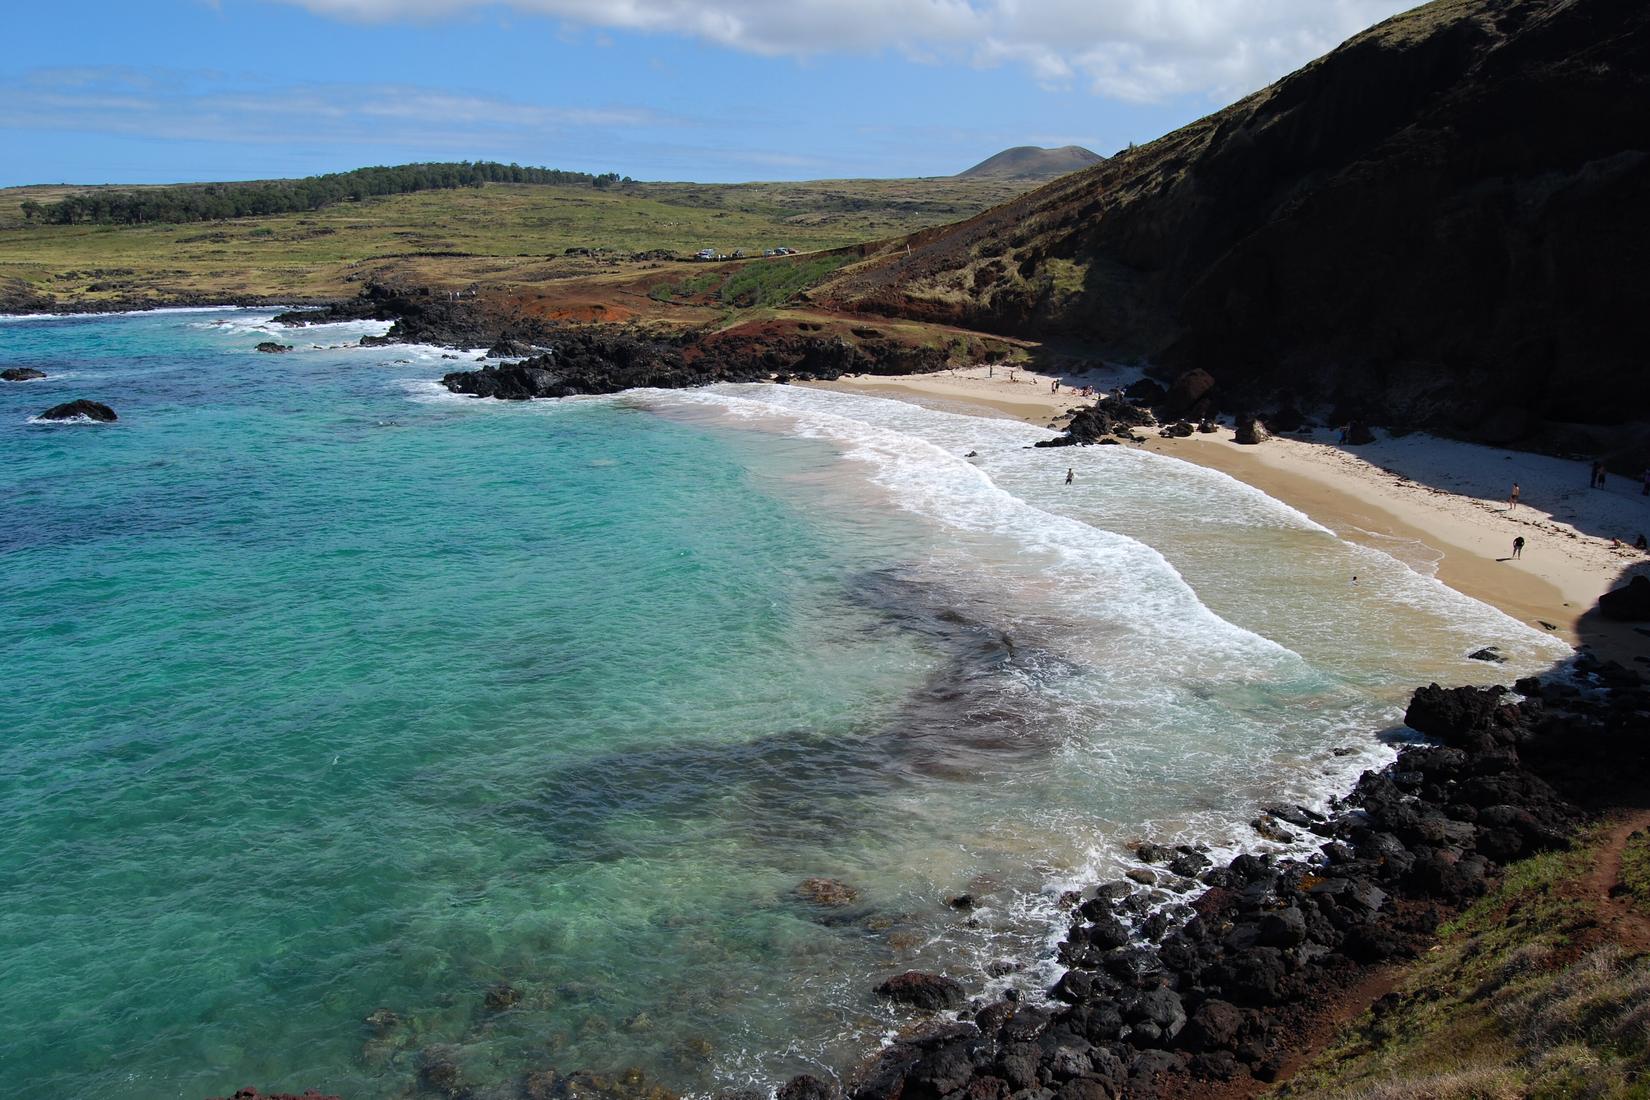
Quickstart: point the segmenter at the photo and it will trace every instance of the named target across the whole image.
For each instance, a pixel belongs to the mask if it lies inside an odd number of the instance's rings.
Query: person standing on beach
[[[1073,483],[1074,479],[1074,468],[1069,467],[1065,479],[1065,484],[1069,485]]]
[[[1520,496],[1520,485],[1516,482],[1514,482],[1511,489],[1509,500],[1509,512],[1515,510],[1519,502]]]
[[[1513,541],[1512,557],[1516,559],[1520,558],[1525,544],[1525,539],[1521,536],[1517,536]]]
[[[1642,480],[1643,482],[1642,495],[1650,496],[1650,466],[1647,466],[1644,471]]]

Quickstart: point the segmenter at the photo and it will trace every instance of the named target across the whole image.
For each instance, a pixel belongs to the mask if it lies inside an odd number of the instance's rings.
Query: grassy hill
[[[1031,146],[1014,147],[996,154],[958,174],[956,179],[983,179],[1044,181],[1089,167],[1104,160],[1102,156],[1080,146],[1069,145],[1056,148],[1043,148]]]
[[[174,225],[25,225],[21,205],[26,199],[45,204],[86,188],[54,186],[0,189],[0,309],[122,301],[249,297],[307,299],[347,296],[372,277],[451,286],[500,286],[643,269],[659,260],[632,260],[633,255],[662,249],[688,256],[702,248],[753,253],[782,246],[810,252],[900,235],[967,216],[1020,194],[1027,185],[1013,181],[936,179],[714,185],[662,183],[609,188],[508,184],[407,194],[334,205],[310,212]]]

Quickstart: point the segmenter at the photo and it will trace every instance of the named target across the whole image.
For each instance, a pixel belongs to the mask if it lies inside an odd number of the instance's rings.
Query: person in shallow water
[[[1512,555],[1513,558],[1520,558],[1525,544],[1525,540],[1523,536],[1518,536],[1513,540]]]
[[[1069,467],[1065,479],[1065,484],[1069,485],[1073,483],[1074,479],[1074,468]]]

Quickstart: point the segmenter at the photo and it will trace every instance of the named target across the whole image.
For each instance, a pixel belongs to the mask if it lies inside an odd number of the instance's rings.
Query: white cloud
[[[12,128],[129,135],[161,139],[285,145],[416,145],[437,150],[467,151],[492,141],[540,143],[592,131],[621,131],[690,123],[639,107],[544,106],[448,90],[386,84],[273,83],[230,79],[216,72],[87,67],[33,70],[15,82],[0,82]]]
[[[1018,64],[1046,87],[1082,86],[1100,95],[1131,101],[1149,101],[1192,92],[1228,99],[1250,92],[1324,52],[1357,31],[1413,5],[1415,0],[701,0],[282,0],[324,15],[368,22],[440,19],[502,7],[604,30],[681,35],[748,53],[802,57],[895,50],[910,58],[966,60],[979,65]]]

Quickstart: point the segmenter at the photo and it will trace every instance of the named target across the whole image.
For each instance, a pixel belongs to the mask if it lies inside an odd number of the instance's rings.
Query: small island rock
[[[96,402],[83,399],[79,399],[58,405],[39,414],[38,420],[65,421],[83,417],[97,422],[113,422],[118,419],[117,415],[109,406]]]
[[[47,378],[46,373],[37,369],[17,367],[19,368],[10,368],[0,371],[0,380],[12,382],[20,382]]]

